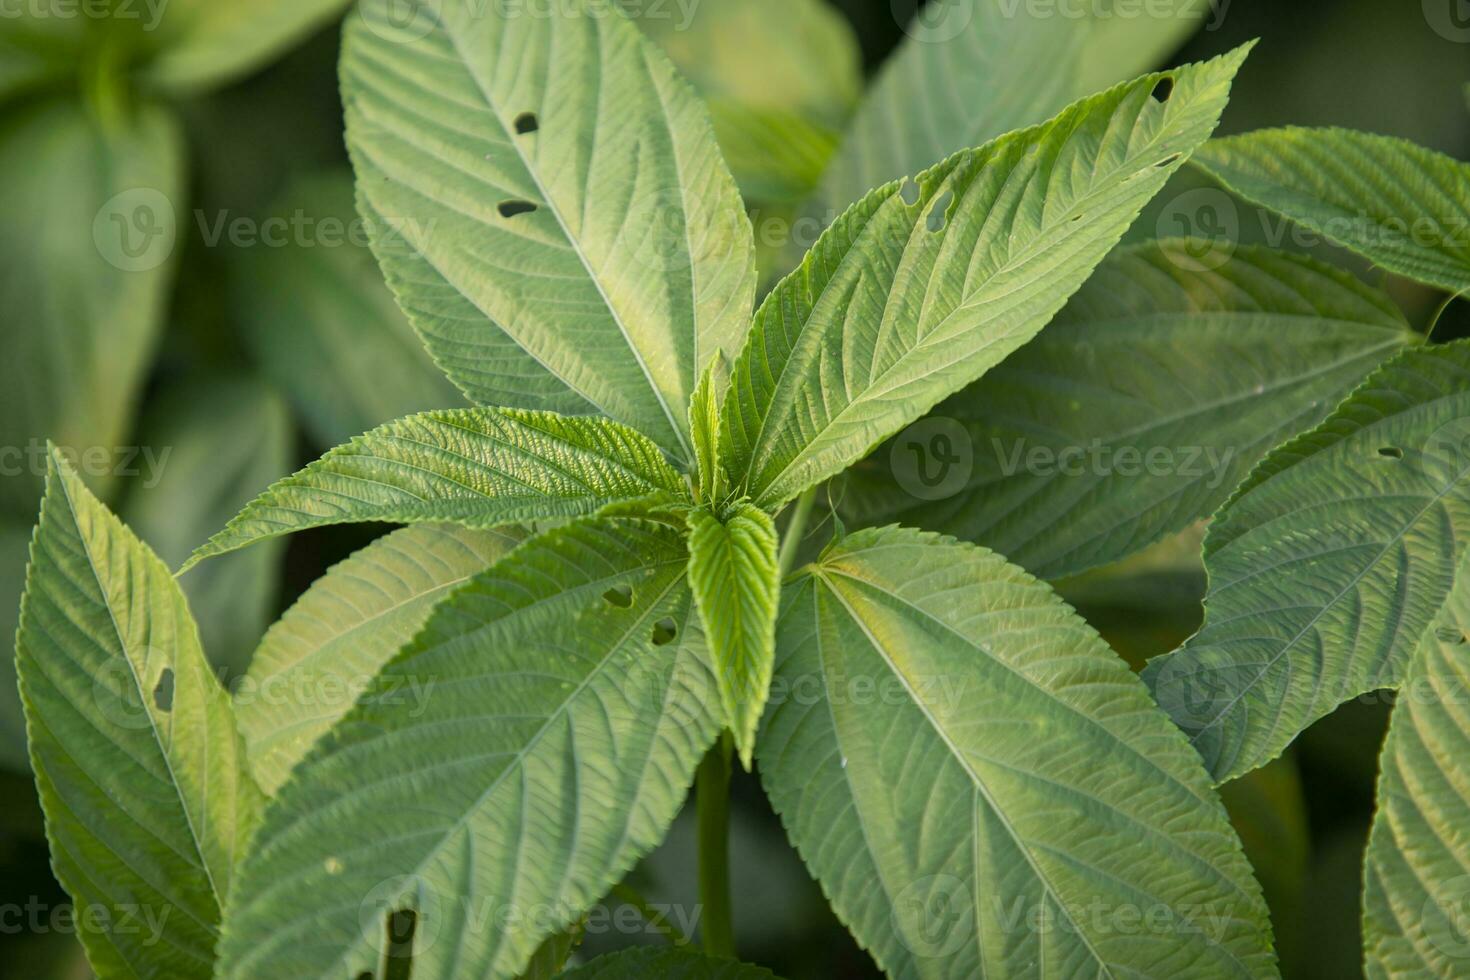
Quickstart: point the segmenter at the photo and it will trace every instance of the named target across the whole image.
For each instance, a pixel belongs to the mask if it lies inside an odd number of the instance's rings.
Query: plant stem
[[[699,890],[702,909],[701,929],[705,951],[713,956],[732,958],[735,954],[729,876],[728,844],[729,832],[729,795],[733,742],[727,730],[700,765],[696,779],[696,796],[698,835]]]
[[[779,575],[783,580],[792,569],[815,502],[817,488],[813,487],[807,491],[799,498],[782,542],[778,561]]]

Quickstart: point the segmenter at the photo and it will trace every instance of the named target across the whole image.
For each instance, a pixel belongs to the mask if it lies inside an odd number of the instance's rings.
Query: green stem
[[[783,579],[789,574],[795,562],[816,498],[816,488],[814,487],[804,493],[798,500],[790,522],[786,530],[779,555],[779,576]]]
[[[734,958],[734,939],[729,877],[729,795],[733,742],[727,730],[701,763],[696,780],[696,798],[698,833],[699,892],[702,909],[701,927],[704,949],[712,956]]]

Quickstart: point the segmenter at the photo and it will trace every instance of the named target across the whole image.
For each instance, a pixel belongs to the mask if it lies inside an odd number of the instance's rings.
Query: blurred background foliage
[[[356,433],[410,411],[461,404],[398,313],[356,225],[335,75],[342,0],[104,0],[139,10],[141,19],[40,16],[55,0],[22,0],[0,6],[0,445],[22,451],[0,477],[0,634],[12,636],[40,483],[29,449],[47,437],[78,452],[100,451],[89,481],[167,561],[176,564],[266,484]],[[888,58],[903,43],[918,0],[623,0],[707,99],[718,136],[751,206],[767,278],[791,261],[789,222],[838,207],[881,178],[900,141],[958,137],[909,132],[925,120],[965,117],[983,137],[1043,118],[1073,98],[1143,69],[1213,56],[1256,36],[1262,39],[1238,82],[1222,133],[1286,124],[1346,126],[1408,138],[1463,159],[1470,157],[1470,30],[1437,30],[1416,0],[1200,0],[1203,23],[1142,34],[1123,20],[1101,25],[1075,60],[1027,59],[1066,24],[980,16],[936,74],[898,78],[910,69]],[[1359,975],[1359,877],[1387,701],[1367,697],[1313,727],[1282,760],[1225,788],[1223,793],[1267,893],[1287,977],[1343,979]],[[732,848],[740,954],[791,979],[875,977],[874,967],[831,916],[751,776],[738,775]],[[50,876],[10,667],[0,671],[0,977],[88,977],[65,915],[66,899]],[[227,556],[184,579],[209,652],[227,678],[239,676],[264,629],[314,579],[383,529],[333,528]],[[1196,531],[1060,588],[1134,665],[1174,647],[1196,628],[1203,585]],[[695,915],[693,826],[686,816],[633,877],[647,899]],[[1130,237],[1217,232],[1198,211],[1177,212],[1180,196],[1207,184],[1187,170],[1137,223]],[[1427,327],[1444,297],[1381,276],[1335,250],[1330,258],[1386,284],[1417,326]],[[1281,226],[1240,205],[1232,237],[1280,245]],[[589,928],[585,953],[659,938]],[[848,132],[873,144],[858,164],[829,165]],[[1463,302],[1450,306],[1435,336],[1466,335],[1469,318]],[[865,87],[888,71],[892,102],[860,108]],[[132,233],[143,251],[108,244]]]

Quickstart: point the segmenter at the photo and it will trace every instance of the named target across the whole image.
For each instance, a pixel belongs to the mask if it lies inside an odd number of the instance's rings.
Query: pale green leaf
[[[766,969],[729,960],[712,958],[699,953],[680,949],[645,948],[628,950],[600,957],[583,966],[560,974],[564,980],[779,980]]]
[[[272,219],[290,224],[275,225],[268,218],[261,231],[274,237],[262,246],[241,249],[231,260],[232,298],[241,317],[242,334],[265,374],[289,397],[311,436],[322,446],[336,445],[374,427],[417,412],[462,406],[465,399],[431,360],[420,339],[397,306],[366,243],[366,225],[356,214],[350,176],[332,173],[295,181],[273,208]]]
[[[348,4],[348,0],[155,0],[151,5],[138,0],[136,5],[164,11],[160,24],[144,25],[146,31],[158,30],[162,50],[146,69],[143,76],[151,83],[170,90],[189,92],[226,83],[260,68],[306,36],[329,25]]]
[[[1364,937],[1366,974],[1370,979],[1461,976],[1470,946],[1464,927],[1465,902],[1470,895],[1470,790],[1464,766],[1470,747],[1470,578],[1463,573],[1434,627],[1424,635],[1395,706],[1381,756],[1377,812],[1370,837],[1364,868]]]
[[[686,581],[687,555],[678,530],[650,522],[594,520],[571,524],[528,542],[437,607],[424,629],[381,673],[355,708],[294,772],[268,811],[231,905],[222,947],[221,978],[356,976],[380,962],[386,917],[396,910],[416,913],[411,965],[414,980],[513,977],[525,968],[542,941],[570,926],[658,842],[684,799],[695,768],[720,727],[717,699]],[[399,694],[412,681],[423,690],[421,710]]]
[[[0,513],[27,526],[34,521],[44,477],[46,438],[75,454],[93,454],[85,469],[99,491],[112,486],[117,447],[125,445],[135,404],[152,354],[170,281],[177,222],[184,218],[182,138],[170,114],[144,104],[127,120],[105,130],[78,104],[47,102],[9,118],[0,137],[0,212],[6,216],[0,247],[0,307],[6,311],[5,350],[0,369],[0,464],[22,472],[0,479]]]
[[[1402,682],[1411,655],[1450,593],[1470,532],[1470,342],[1408,350],[1376,372],[1319,427],[1269,454],[1215,521],[1205,542],[1205,560],[1210,579],[1204,626],[1180,650],[1151,662],[1146,675],[1161,706],[1190,734],[1214,775],[1221,782],[1262,765],[1282,752],[1301,731],[1348,699]]]
[[[1210,62],[1144,78],[1075,104],[1050,123],[959,154],[912,180],[891,183],[864,198],[826,231],[800,268],[782,281],[759,309],[722,412],[732,471],[747,474],[740,491],[771,508],[859,460],[875,445],[996,365],[1042,329],[1118,240],[1142,207],[1214,128],[1247,48]],[[1166,77],[1172,86],[1164,102],[1154,94]]]
[[[732,353],[745,334],[754,291],[754,250],[737,189],[716,147],[704,105],[658,50],[606,0],[576,0],[555,6],[554,16],[509,16],[464,0],[420,6],[406,25],[394,26],[393,0],[367,0],[349,26],[342,70],[349,143],[358,178],[359,198],[390,286],[446,373],[477,403],[578,412],[597,411],[640,429],[666,448],[689,457],[686,407],[700,371],[717,350]]]
[[[1142,16],[1121,16],[1099,4],[1078,5],[1074,15],[1063,15],[1060,5],[1041,6],[1021,0],[929,0],[905,28],[906,38],[875,79],[821,185],[816,209],[827,212],[827,220],[879,184],[919,171],[967,147],[978,146],[1011,131],[1039,124],[1073,101],[1158,66],[1197,24],[1209,6],[1196,0],[1151,0]],[[893,11],[914,10],[918,3],[894,4]]]
[[[1043,578],[1056,579],[1118,560],[1215,512],[1267,451],[1316,424],[1381,362],[1415,338],[1392,301],[1348,275],[1297,255],[1243,247],[1230,256],[1211,252],[1209,242],[1170,241],[1120,249],[1103,262],[1065,309],[1036,339],[870,457],[844,487],[844,512],[856,523],[902,522],[980,542]]]
[[[151,402],[139,425],[137,457],[131,462],[119,514],[170,568],[184,562],[198,543],[231,519],[256,491],[289,468],[294,459],[295,434],[287,405],[270,387],[252,378],[203,377],[170,389]],[[276,542],[244,554],[228,556],[185,577],[181,584],[198,621],[203,647],[210,661],[233,678],[244,673],[253,650],[277,609],[280,567],[285,542]]]
[[[469,527],[488,528],[530,520],[587,516],[612,503],[633,498],[686,493],[684,482],[653,443],[627,427],[599,418],[565,417],[549,413],[488,409],[431,412],[392,422],[353,440],[265,491],[188,560],[185,570],[202,559],[241,548],[257,541],[318,526],[352,522],[453,522]]]
[[[723,504],[729,481],[721,451],[720,432],[720,394],[728,387],[728,367],[721,358],[716,358],[707,367],[691,399],[690,406],[690,425],[695,458],[699,499],[714,505]]]
[[[1338,129],[1289,128],[1259,131],[1212,142],[1201,149],[1194,162],[1229,189],[1365,257],[1391,272],[1456,293],[1470,291],[1470,165],[1403,140]]]
[[[188,605],[165,565],[91,495],[78,477],[54,453],[27,577],[17,650],[20,687],[54,870],[79,909],[102,910],[106,923],[151,923],[158,928],[82,928],[79,933],[93,969],[105,977],[210,978],[222,907],[235,881],[235,865],[255,826],[262,797],[248,774],[229,699],[204,658]]]
[[[689,577],[712,660],[727,726],[735,736],[735,745],[747,770],[751,766],[757,729],[766,703],[774,659],[775,623],[781,588],[777,556],[779,541],[772,517],[750,504],[739,504],[723,517],[701,507],[688,516],[690,560]]]
[[[380,539],[325,573],[267,633],[236,693],[235,708],[253,774],[264,791],[273,795],[308,751],[353,705],[382,667],[417,634],[439,602],[508,553],[526,535],[513,527],[492,532],[430,524],[405,527]],[[402,691],[404,698],[416,698],[422,691],[412,686]]]
[[[778,203],[803,199],[814,189],[837,145],[841,128],[862,93],[861,55],[852,28],[827,0],[748,0],[680,5],[623,0],[621,4],[708,102],[716,139],[747,201]]]
[[[791,837],[842,920],[890,977],[960,980],[989,976],[1214,978],[1274,976],[1269,924],[1258,887],[1198,758],[1123,661],[1046,586],[987,550],[916,531],[890,528],[858,532],[831,547],[786,594],[778,629],[777,675],[758,751],[763,781]]]

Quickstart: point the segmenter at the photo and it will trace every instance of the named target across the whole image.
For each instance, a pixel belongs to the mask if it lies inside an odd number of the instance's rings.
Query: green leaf
[[[884,182],[914,173],[965,148],[981,145],[1006,133],[1041,123],[1072,101],[1154,68],[1195,27],[1209,5],[1189,0],[1150,2],[1146,17],[1114,17],[1092,4],[1081,16],[1060,15],[1058,8],[988,0],[930,0],[905,29],[907,37],[875,79],[821,185],[817,207],[831,216]],[[892,10],[917,9],[918,3],[894,4]]]
[[[704,107],[662,54],[604,0],[577,0],[556,6],[554,16],[503,16],[466,1],[421,6],[406,27],[393,25],[393,0],[367,0],[348,28],[342,72],[349,144],[358,178],[359,199],[390,286],[446,373],[477,403],[604,414],[640,429],[668,450],[690,457],[686,409],[699,372],[717,351],[732,353],[746,332],[754,288],[754,250],[737,189],[715,146]]]
[[[255,825],[262,798],[248,775],[228,696],[205,661],[187,604],[166,566],[91,495],[54,449],[49,456],[47,487],[28,569],[17,650],[20,686],[54,870],[78,908],[103,917],[103,926],[79,930],[92,968],[105,977],[210,978],[221,911],[235,879],[234,866]]]
[[[735,744],[748,771],[751,767],[756,734],[769,691],[774,657],[775,623],[781,589],[777,558],[779,539],[771,516],[750,504],[739,504],[722,518],[704,507],[690,512],[688,519],[690,560],[689,579],[710,651],[727,726],[735,735]]]
[[[465,399],[441,373],[393,299],[366,242],[366,228],[355,212],[350,177],[333,173],[295,181],[274,207],[273,218],[293,223],[281,233],[280,246],[241,248],[229,266],[234,277],[231,295],[242,318],[242,334],[265,374],[289,397],[313,439],[322,446],[336,445],[379,425],[418,412],[462,406]]]
[[[513,977],[525,968],[542,941],[570,926],[660,840],[686,795],[695,768],[720,727],[714,683],[686,582],[687,554],[679,530],[653,522],[601,519],[571,524],[531,540],[438,606],[421,632],[378,676],[353,710],[292,774],[266,815],[226,922],[220,978],[351,976],[373,969],[383,951],[385,918],[394,911],[416,913],[412,958],[414,980]],[[420,698],[403,694],[416,684]]]
[[[188,560],[185,570],[203,559],[241,548],[257,541],[313,527],[350,522],[450,522],[486,529],[529,520],[587,516],[614,502],[653,495],[682,495],[686,486],[653,443],[627,427],[599,418],[569,418],[549,413],[487,409],[430,412],[389,423],[338,448],[264,492]]]
[[[346,715],[383,666],[419,632],[437,603],[503,557],[526,536],[518,530],[479,531],[447,525],[425,524],[400,529],[370,545],[326,572],[266,634],[236,695],[236,711],[252,770],[263,791],[274,795],[294,767],[332,726]],[[402,693],[412,698],[421,692],[411,687]]]
[[[1370,837],[1364,868],[1364,934],[1366,975],[1371,978],[1458,976],[1470,948],[1463,926],[1466,895],[1470,893],[1470,845],[1463,834],[1470,817],[1462,765],[1470,749],[1470,712],[1465,701],[1470,679],[1470,578],[1463,573],[1434,627],[1424,635],[1395,708],[1381,757],[1377,812]]]
[[[564,980],[696,980],[779,980],[766,969],[729,960],[717,959],[695,952],[678,949],[629,949],[600,957],[583,966],[560,974]]]
[[[741,492],[772,508],[859,460],[879,441],[916,419],[940,400],[975,380],[1040,331],[1111,249],[1141,208],[1213,129],[1226,102],[1231,80],[1246,54],[1244,47],[1225,57],[1160,76],[1148,76],[1076,104],[1045,126],[1009,135],[977,150],[965,151],[911,180],[892,183],[868,195],[827,230],[803,263],[762,303],[722,412],[732,472],[746,473]],[[1165,102],[1152,95],[1167,76],[1173,86]]]
[[[720,394],[728,387],[728,367],[721,358],[716,358],[707,367],[691,399],[690,408],[690,426],[695,457],[699,499],[714,505],[723,505],[729,482],[723,458],[720,436]]]
[[[825,0],[744,0],[738,3],[695,3],[682,10],[673,5],[620,0],[620,5],[665,52],[708,103],[718,144],[748,202],[794,202],[807,196],[817,184],[838,141],[839,132],[862,93],[861,57],[855,35],[841,14]]]
[[[86,471],[103,491],[111,486],[118,448],[126,441],[134,407],[151,358],[171,277],[177,214],[182,213],[184,181],[181,137],[173,118],[158,107],[140,105],[133,117],[104,130],[78,104],[47,102],[9,118],[0,134],[0,213],[5,214],[6,232],[0,239],[0,307],[6,311],[5,357],[0,357],[0,463],[23,472],[0,480],[0,513],[27,525],[34,521],[45,472],[45,441],[48,437],[73,454],[92,454]]]
[[[1229,189],[1363,256],[1388,271],[1456,293],[1470,290],[1470,165],[1402,140],[1337,129],[1290,128],[1260,131],[1213,142],[1201,149],[1194,162]]]
[[[119,511],[130,527],[172,568],[186,560],[194,547],[238,512],[255,491],[292,465],[296,437],[288,407],[272,389],[253,378],[204,377],[166,390],[145,411],[137,437],[139,448]],[[278,608],[278,581],[284,541],[240,555],[227,557],[186,577],[181,583],[198,620],[203,647],[211,662],[234,678],[244,673],[251,653]]]
[[[582,927],[578,924],[546,940],[533,956],[529,965],[520,976],[518,980],[553,980],[561,974],[567,962],[582,936]]]
[[[329,25],[348,4],[347,0],[238,0],[224,4],[216,0],[169,0],[162,25],[154,25],[160,32],[163,49],[144,73],[149,82],[177,92],[190,92],[227,83],[260,68],[308,35]]]
[[[1043,578],[1056,579],[1122,559],[1216,511],[1268,450],[1318,423],[1380,362],[1416,338],[1391,300],[1346,274],[1290,253],[1243,247],[1227,258],[1203,242],[1171,241],[1120,249],[1103,262],[1062,313],[1030,343],[869,458],[845,487],[844,512],[856,523],[903,522],[981,542]]]
[[[857,532],[830,548],[786,594],[778,629],[777,674],[758,752],[764,784],[791,837],[840,917],[894,980],[1023,975],[1046,976],[1260,977],[1274,975],[1269,923],[1257,884],[1197,757],[1122,660],[1046,586],[987,550],[914,531],[892,528]]]
[[[1152,662],[1145,674],[1161,706],[1189,733],[1218,782],[1226,781],[1277,757],[1301,731],[1348,699],[1402,682],[1411,655],[1450,594],[1470,530],[1470,342],[1408,350],[1376,372],[1319,427],[1278,449],[1264,460],[1213,524],[1205,542],[1205,560],[1210,579],[1204,627],[1179,650]]]

